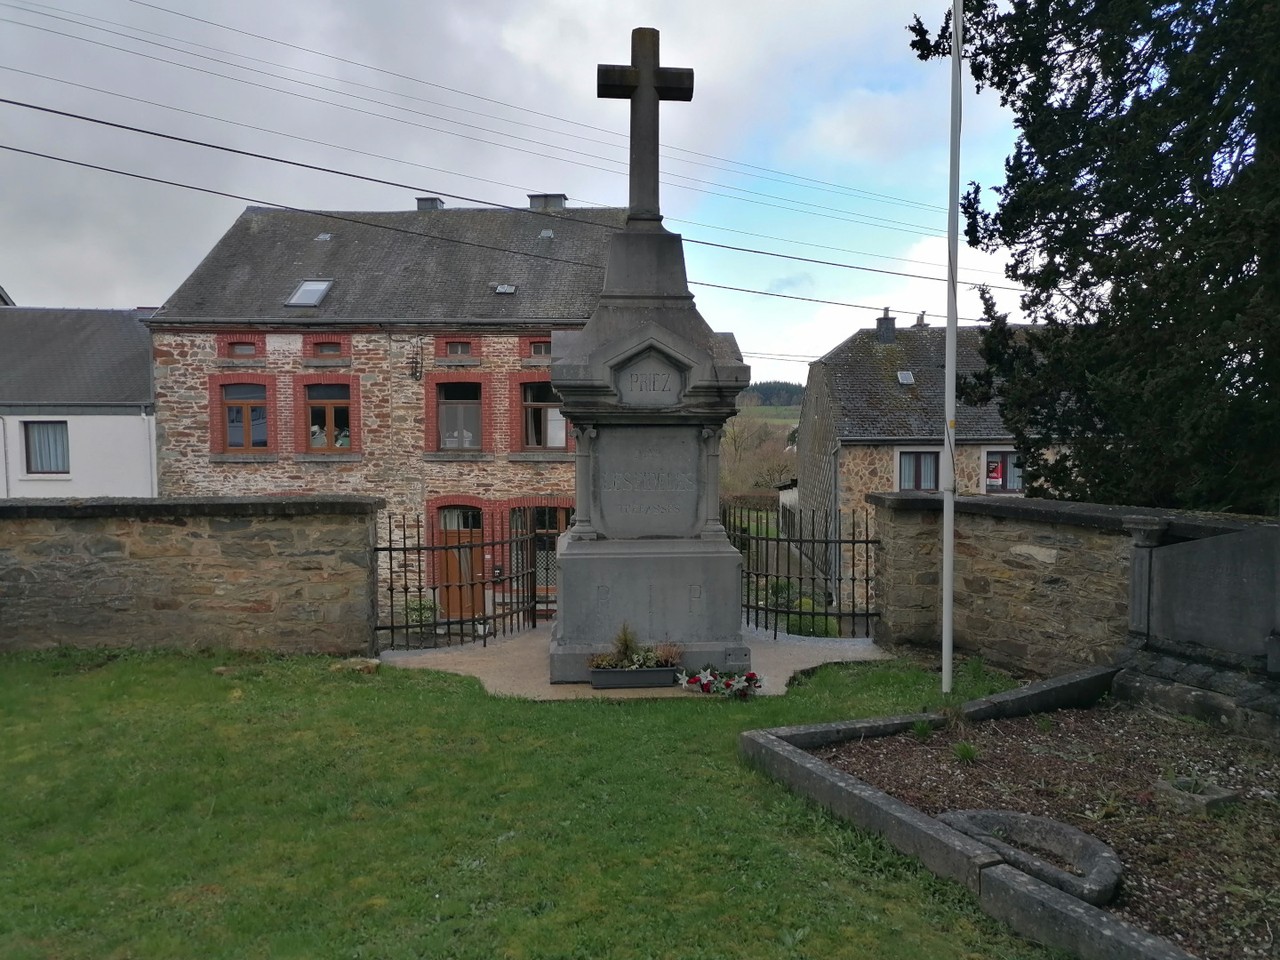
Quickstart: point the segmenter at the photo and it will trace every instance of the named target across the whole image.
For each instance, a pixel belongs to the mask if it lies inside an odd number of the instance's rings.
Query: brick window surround
[[[295,374],[293,381],[294,431],[294,451],[301,454],[312,453],[319,455],[329,453],[362,453],[361,404],[359,376],[336,373]],[[319,449],[310,446],[310,422],[306,387],[321,384],[346,385],[349,389],[349,415],[350,445],[337,450]]]
[[[351,359],[352,339],[350,333],[304,333],[302,337],[302,356],[307,359]],[[318,344],[338,344],[338,352],[318,352]]]
[[[424,449],[431,452],[454,453],[491,453],[495,450],[494,405],[492,374],[468,370],[433,372],[425,378],[424,401]],[[480,443],[479,447],[454,449],[441,447],[439,433],[439,386],[447,383],[474,383],[480,386]]]
[[[483,337],[474,335],[458,334],[437,334],[434,339],[434,354],[436,358],[477,359],[483,355]],[[464,355],[449,354],[449,343],[466,343],[470,345],[470,351]]]
[[[277,388],[276,379],[273,375],[240,372],[236,373],[216,374],[208,376],[209,448],[212,454],[273,454],[278,452],[279,410],[277,402]],[[226,444],[227,428],[222,387],[237,384],[250,384],[266,386],[265,404],[267,412],[267,447],[228,448]]]
[[[508,399],[510,450],[514,452],[540,452],[555,453],[570,452],[575,448],[572,426],[566,421],[565,425],[566,437],[565,445],[560,447],[535,446],[525,445],[524,402],[524,385],[534,383],[550,383],[549,373],[545,371],[532,371],[527,373],[513,374],[510,379],[509,395]]]
[[[535,357],[544,358],[549,362],[550,358],[549,348],[551,339],[550,334],[543,334],[520,336],[519,341],[519,356],[523,359],[530,359]],[[534,355],[534,343],[547,345],[541,349],[546,352]]]
[[[217,355],[220,359],[240,360],[264,358],[266,353],[266,336],[262,333],[243,332],[245,333],[220,333],[216,335]],[[238,353],[233,351],[233,344],[252,343],[255,348],[253,353]]]

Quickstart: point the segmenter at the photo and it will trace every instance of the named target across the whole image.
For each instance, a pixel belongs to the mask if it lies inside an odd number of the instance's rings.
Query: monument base
[[[550,678],[553,683],[589,682],[588,659],[594,654],[612,651],[614,638],[626,623],[644,647],[668,642],[679,643],[684,649],[683,666],[694,671],[709,663],[723,670],[744,672],[750,669],[750,650],[741,643],[741,555],[726,539],[574,540],[566,533],[558,543],[559,583],[574,586],[560,593],[550,648]]]

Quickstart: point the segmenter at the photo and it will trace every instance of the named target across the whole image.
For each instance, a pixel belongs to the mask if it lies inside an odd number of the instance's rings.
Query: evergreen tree
[[[1280,37],[1280,0],[966,0],[965,53],[977,88],[992,87],[1012,111],[1018,135],[994,209],[983,209],[977,183],[964,197],[969,244],[1010,250],[1009,276],[1028,288],[1021,305],[1035,325],[1016,337],[986,298],[985,372],[964,384],[968,400],[996,402],[1020,449],[1033,493],[1101,502],[1275,513],[1280,499]],[[912,45],[922,59],[950,55],[950,17],[934,36],[915,18]]]

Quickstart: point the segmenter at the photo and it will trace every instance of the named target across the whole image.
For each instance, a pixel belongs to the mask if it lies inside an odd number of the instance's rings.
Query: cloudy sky
[[[447,206],[526,205],[528,192],[567,193],[571,205],[625,206],[627,106],[595,97],[595,64],[628,62],[632,27],[658,27],[663,64],[695,69],[694,100],[662,105],[662,206],[667,226],[693,241],[749,248],[772,256],[686,243],[687,269],[700,310],[714,329],[734,331],[757,379],[805,380],[806,365],[889,307],[905,324],[924,310],[931,325],[944,323],[949,69],[915,60],[904,28],[912,11],[936,26],[950,1],[811,0],[789,5],[757,0],[268,0],[51,0],[0,0],[0,97],[86,117],[329,168],[335,173],[315,172],[0,103],[0,145],[233,195],[229,198],[0,149],[0,285],[21,306],[125,307],[162,305],[248,203],[340,210],[412,210],[415,195],[443,195]],[[966,87],[962,180],[998,183],[1014,132],[994,98]],[[961,281],[1004,284],[999,262],[961,247]],[[978,317],[977,296],[961,287],[960,317]],[[997,293],[1008,307],[1017,295]]]

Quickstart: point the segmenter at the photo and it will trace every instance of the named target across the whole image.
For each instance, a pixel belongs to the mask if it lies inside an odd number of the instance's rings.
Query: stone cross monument
[[[750,656],[741,639],[741,556],[729,541],[719,519],[719,443],[724,422],[736,412],[735,399],[750,377],[732,334],[713,332],[697,311],[687,284],[681,238],[663,228],[658,199],[658,113],[660,100],[691,100],[693,71],[659,66],[657,30],[639,27],[632,33],[632,64],[598,67],[598,95],[631,100],[630,203],[626,229],[612,238],[603,292],[597,309],[581,332],[553,334],[551,379],[573,428],[576,445],[576,510],[573,523],[558,542],[559,579],[558,612],[551,643],[550,664],[552,682],[586,682],[589,655],[609,650],[621,626],[629,625],[644,645],[675,641],[686,648],[685,664],[694,668],[710,662],[727,669],[749,670]]]

